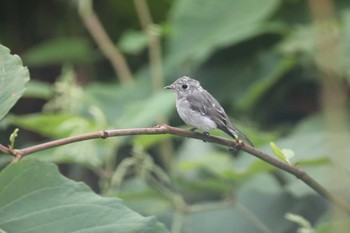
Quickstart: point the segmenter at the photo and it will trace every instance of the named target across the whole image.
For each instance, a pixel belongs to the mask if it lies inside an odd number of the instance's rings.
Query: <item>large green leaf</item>
[[[205,59],[216,49],[237,43],[256,35],[266,31],[268,29],[263,26],[264,21],[271,15],[278,5],[279,0],[265,0],[263,4],[258,0],[223,0],[219,1],[213,0],[181,0],[176,2],[171,13],[171,22],[173,26],[173,35],[170,40],[169,44],[170,60],[175,63],[180,62],[190,62],[197,64]]]
[[[27,68],[23,66],[21,59],[16,55],[11,55],[9,49],[5,47],[0,44],[0,121],[4,117],[17,101],[23,94],[25,90],[25,86],[29,79],[29,73]]]
[[[131,233],[135,232],[154,233],[168,231],[153,217],[143,217],[129,209],[118,199],[101,197],[92,192],[85,184],[72,181],[60,175],[55,165],[46,163],[28,160],[13,164],[4,169],[0,174],[0,229],[9,232],[46,233],[71,232],[126,232]]]

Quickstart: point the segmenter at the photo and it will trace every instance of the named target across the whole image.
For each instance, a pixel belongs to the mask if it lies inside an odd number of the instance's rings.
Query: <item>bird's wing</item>
[[[227,127],[231,125],[226,114],[224,110],[219,103],[211,94],[204,90],[203,91],[187,95],[187,97],[186,98],[188,102],[191,109],[195,111],[199,112],[203,115],[207,116],[213,120],[217,125],[218,128],[221,129],[221,127]]]
[[[225,132],[231,136],[236,139],[239,136],[249,144],[252,146],[254,146],[252,142],[239,130],[235,127],[229,119],[226,113],[220,104],[210,93],[204,90],[199,93],[195,93],[187,95],[186,98],[188,102],[191,109],[195,111],[199,112],[203,115],[207,116],[213,120],[217,124],[217,128]]]

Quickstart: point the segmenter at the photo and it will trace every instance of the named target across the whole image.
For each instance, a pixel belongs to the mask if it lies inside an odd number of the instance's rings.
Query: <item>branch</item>
[[[146,0],[134,0],[134,2],[136,9],[142,28],[146,35],[148,39],[149,55],[151,74],[153,89],[156,90],[163,88],[163,78],[162,63],[162,59],[161,44],[159,36],[158,27],[153,23],[151,15]]]
[[[9,154],[10,153],[10,149],[0,144],[0,151],[5,152],[3,153]]]
[[[165,125],[159,125],[152,128],[119,129],[115,130],[105,130],[79,135],[56,140],[22,149],[10,150],[1,145],[0,149],[5,152],[7,151],[14,156],[16,160],[33,153],[51,148],[76,142],[81,141],[98,138],[107,139],[105,138],[112,137],[134,135],[170,134],[185,137],[197,139],[212,143],[223,145],[233,149],[238,147],[242,150],[274,166],[283,170],[295,176],[320,195],[350,215],[350,204],[335,196],[325,189],[324,187],[311,177],[303,170],[297,167],[292,166],[277,159],[255,148],[245,144],[240,141],[231,140],[226,138],[202,134],[200,133]]]
[[[113,43],[105,31],[102,25],[94,11],[93,12],[92,1],[90,0],[79,0],[79,12],[85,26],[88,30],[102,52],[109,60],[113,67],[115,72],[118,76],[123,84],[129,84],[133,83],[132,73],[126,62],[126,60],[122,54],[118,49]]]

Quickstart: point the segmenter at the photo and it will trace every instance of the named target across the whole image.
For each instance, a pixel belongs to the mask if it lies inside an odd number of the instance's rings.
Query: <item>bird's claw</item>
[[[209,133],[205,131],[206,132],[199,133],[207,137],[210,137],[210,134]],[[206,144],[207,141],[203,139],[203,143],[204,141]]]
[[[209,133],[205,131],[206,132],[202,132],[202,134],[208,137],[211,135]]]
[[[239,150],[241,150],[242,147],[245,146],[244,142],[241,140],[236,140],[236,141],[235,145],[229,148],[229,150],[235,152]]]

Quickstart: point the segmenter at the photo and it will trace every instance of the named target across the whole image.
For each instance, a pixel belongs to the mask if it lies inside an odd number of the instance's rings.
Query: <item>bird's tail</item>
[[[254,145],[248,137],[243,134],[243,133],[233,126],[231,127],[233,128],[226,128],[226,130],[223,130],[235,139],[237,139],[237,137],[240,137],[241,138],[251,146],[254,147]]]

